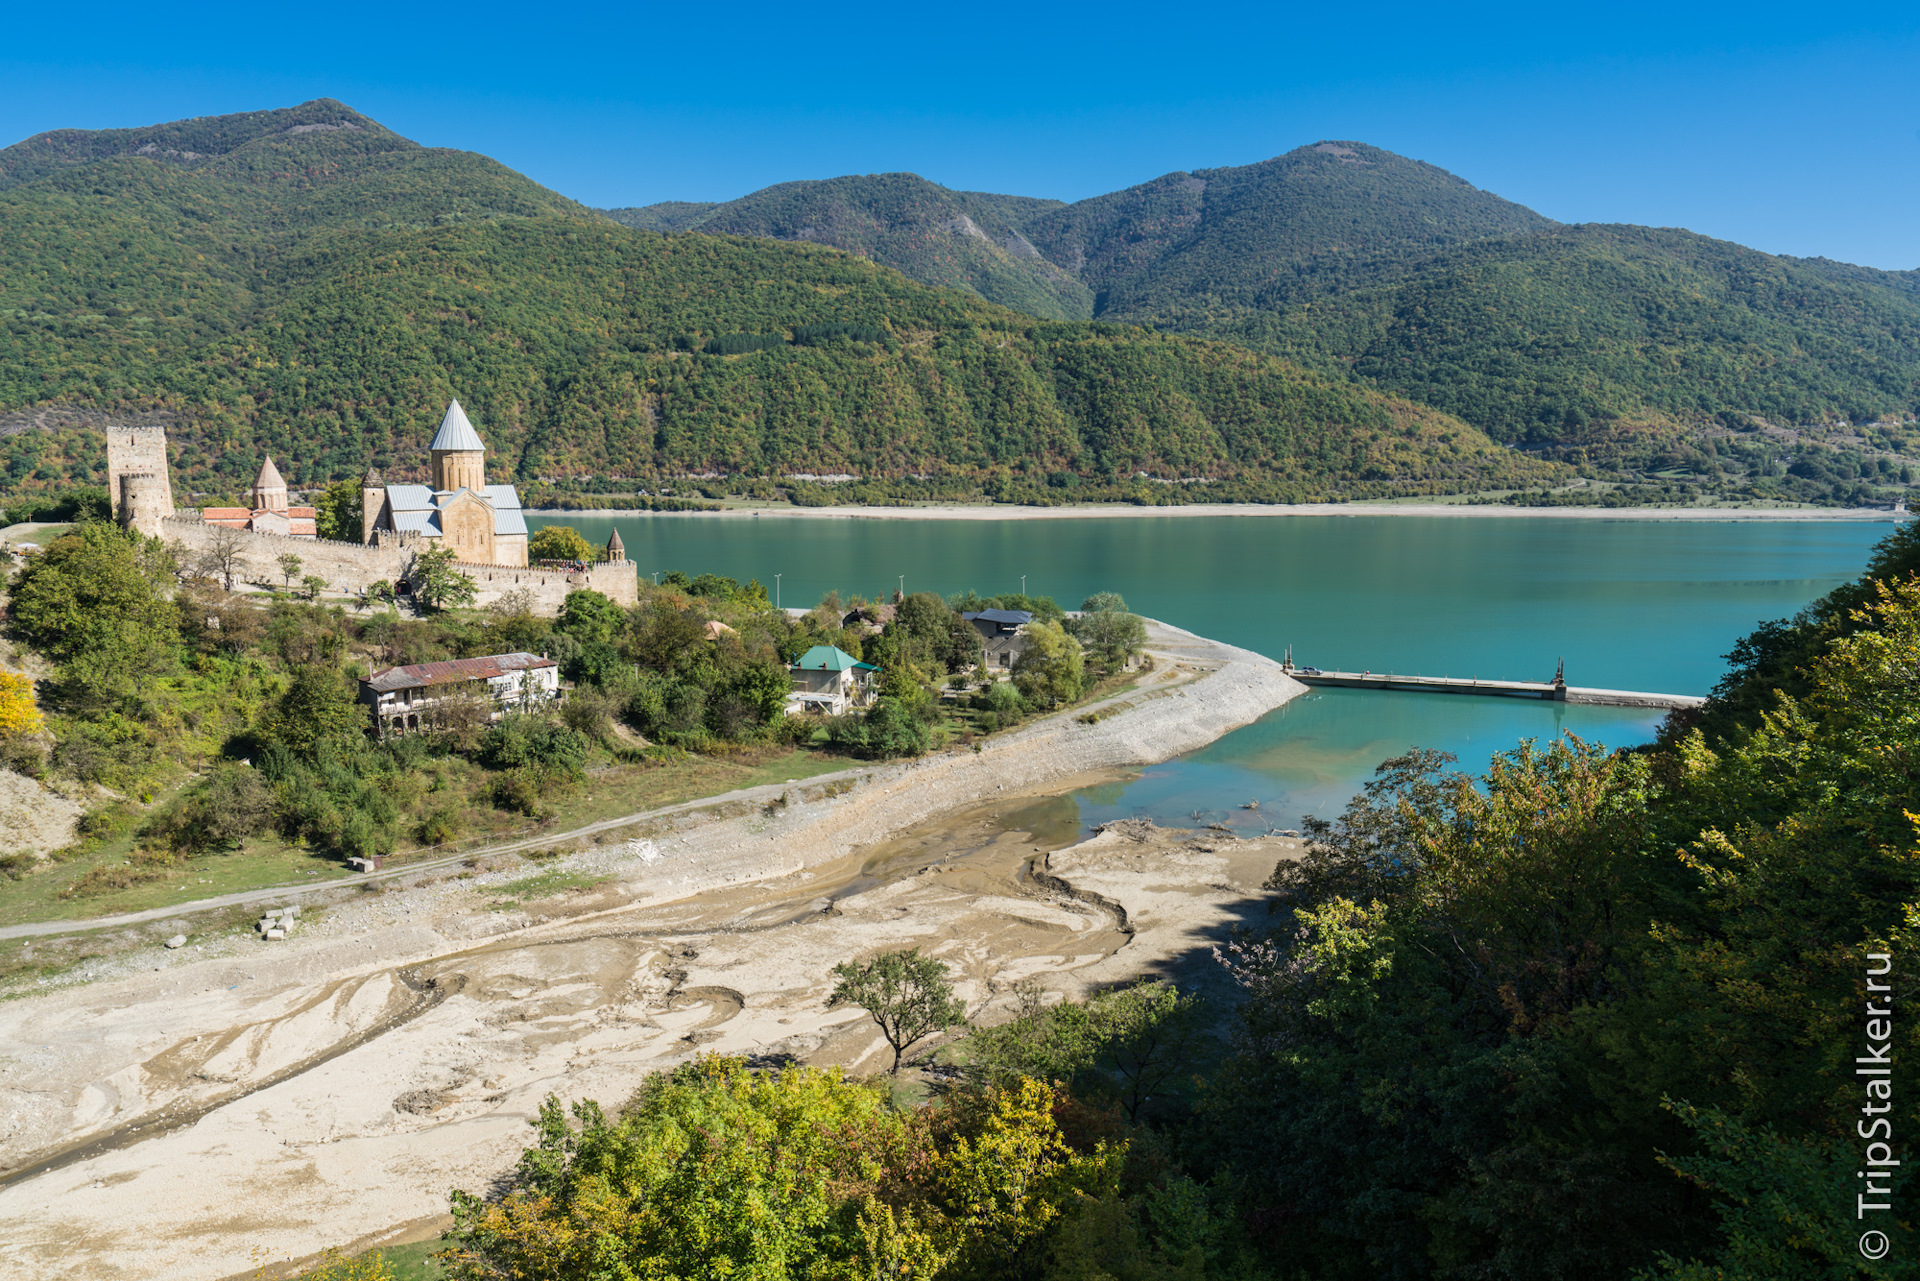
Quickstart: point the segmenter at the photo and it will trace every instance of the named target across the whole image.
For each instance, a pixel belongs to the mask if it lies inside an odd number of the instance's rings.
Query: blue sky
[[[1920,4],[1692,6],[1100,5],[470,5],[451,7],[337,5],[12,7],[0,42],[0,140],[13,141],[50,128],[134,125],[337,97],[422,143],[481,151],[580,201],[600,206],[728,197],[792,178],[908,169],[953,187],[1078,199],[1176,170],[1255,161],[1319,139],[1358,139],[1431,162],[1557,219],[1681,226],[1781,253],[1828,256],[1888,268],[1920,268]]]

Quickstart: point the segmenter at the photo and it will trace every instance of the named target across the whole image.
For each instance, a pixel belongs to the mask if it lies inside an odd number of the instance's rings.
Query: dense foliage
[[[1534,443],[1587,439],[1616,419],[1711,421],[1718,415],[1753,415],[1778,423],[1899,419],[1920,411],[1920,298],[1873,283],[1833,278],[1796,262],[1683,231],[1588,224],[1490,240],[1434,254],[1419,263],[1372,262],[1343,288],[1305,300],[1277,296],[1266,302],[1178,301],[1152,311],[1153,321],[1170,329],[1232,339],[1316,366],[1348,368],[1355,377],[1457,414],[1498,439]]]
[[[1084,1274],[1059,1268],[1050,1248],[1064,1217],[1088,1203],[1120,1213],[1133,1208],[1121,1184],[1125,1149],[1062,1129],[1072,1104],[1043,1083],[1024,1081],[971,1098],[962,1106],[905,1114],[892,1110],[882,1092],[834,1072],[800,1068],[755,1073],[739,1060],[707,1058],[652,1079],[616,1120],[592,1102],[575,1105],[571,1122],[556,1100],[547,1100],[507,1196],[491,1202],[456,1191],[451,1251],[442,1256],[453,1281],[519,1276],[576,1281],[618,1276],[683,1281],[722,1276],[764,1281],[854,1281],[858,1278],[1068,1278]]]

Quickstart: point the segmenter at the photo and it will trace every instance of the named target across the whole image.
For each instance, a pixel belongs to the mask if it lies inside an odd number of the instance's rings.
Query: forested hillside
[[[0,194],[0,418],[6,489],[29,490],[100,477],[98,433],[33,426],[89,421],[85,410],[171,415],[177,483],[184,493],[233,491],[270,448],[296,486],[355,475],[370,461],[400,477],[420,468],[435,415],[456,394],[475,412],[502,478],[808,471],[963,476],[1003,493],[1099,480],[1116,493],[1136,475],[1234,484],[1222,496],[1294,498],[1449,490],[1542,479],[1555,473],[1441,414],[1237,348],[1111,325],[1048,324],[824,247],[720,236],[646,233],[615,225],[478,156],[421,149],[333,102],[112,135],[48,134],[0,153],[6,172],[28,178]]]
[[[608,216],[629,226],[666,231],[693,230],[827,244],[897,269],[921,282],[967,289],[990,301],[1048,319],[1088,319],[1093,313],[1093,295],[1075,276],[1049,262],[1018,230],[1019,221],[1062,202],[957,193],[912,174],[898,173],[784,183],[723,204],[672,203],[636,209],[606,211]]]
[[[1480,190],[1439,168],[1359,143],[1321,142],[1257,164],[1172,173],[1145,184],[1054,210],[1024,224],[1029,237],[1054,261],[1073,268],[1099,296],[1099,315],[1147,316],[1202,302],[1208,305],[1271,308],[1331,290],[1446,247],[1494,236],[1541,230],[1555,224],[1530,210]]]
[[[1596,462],[1639,466],[1643,428],[1665,439],[1712,424],[1898,423],[1920,413],[1920,273],[1883,271],[1824,260],[1781,258],[1680,230],[1600,225],[1562,226],[1427,164],[1357,142],[1321,142],[1254,165],[1179,172],[1067,206],[999,198],[1004,217],[1032,246],[1091,290],[1095,317],[1231,341],[1445,408],[1501,441],[1573,451]],[[877,239],[857,250],[918,278],[929,279],[926,263]],[[761,223],[731,228],[749,234],[788,234]]]
[[[1413,269],[1375,272],[1376,280],[1284,309],[1170,306],[1154,319],[1166,329],[1225,337],[1308,364],[1348,368],[1355,376],[1455,413],[1503,440],[1537,443],[1576,438],[1613,420],[1757,415],[1779,423],[1808,423],[1831,415],[1856,423],[1909,414],[1920,401],[1920,293],[1903,293],[1859,276],[1839,274],[1683,231],[1586,224],[1480,242],[1434,255]]]

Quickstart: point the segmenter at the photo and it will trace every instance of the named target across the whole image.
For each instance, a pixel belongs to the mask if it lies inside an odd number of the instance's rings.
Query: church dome
[[[430,444],[430,450],[437,452],[484,452],[486,447],[473,427],[458,400],[450,401],[438,431]]]

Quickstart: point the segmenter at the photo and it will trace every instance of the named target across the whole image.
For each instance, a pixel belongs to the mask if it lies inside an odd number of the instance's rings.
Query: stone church
[[[516,489],[511,485],[485,483],[485,446],[457,399],[450,402],[431,445],[431,483],[427,485],[383,485],[371,466],[363,479],[363,543],[377,543],[381,534],[414,533],[435,545],[451,549],[461,562],[509,566],[527,566],[528,531]]]

